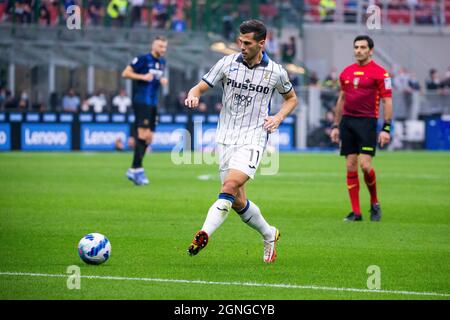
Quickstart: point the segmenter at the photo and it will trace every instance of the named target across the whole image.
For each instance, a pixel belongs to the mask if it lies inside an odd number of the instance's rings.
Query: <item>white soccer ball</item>
[[[108,239],[103,235],[99,233],[91,233],[86,235],[79,241],[78,248],[78,253],[80,257],[85,263],[89,264],[93,264],[97,265],[105,262],[109,257],[111,253],[111,244]]]

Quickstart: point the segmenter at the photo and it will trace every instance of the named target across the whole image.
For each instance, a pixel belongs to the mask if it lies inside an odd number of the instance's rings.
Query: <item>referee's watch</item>
[[[337,124],[333,124],[331,128],[332,129],[339,129],[339,125]]]

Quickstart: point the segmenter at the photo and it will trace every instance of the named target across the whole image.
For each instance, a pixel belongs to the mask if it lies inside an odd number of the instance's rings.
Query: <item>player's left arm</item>
[[[391,78],[388,72],[382,69],[383,74],[378,79],[378,89],[383,103],[384,115],[384,123],[381,131],[378,138],[378,142],[382,148],[389,143],[391,139],[390,133],[391,129],[391,124],[393,111],[392,98],[392,83]]]
[[[384,97],[386,98],[382,98],[384,113],[384,122],[382,130],[379,135],[378,141],[381,147],[382,147],[387,144],[390,143],[391,138],[390,133],[391,129],[392,113],[393,115],[392,98],[390,97]]]
[[[164,70],[162,77],[160,79],[160,84],[164,86],[167,86],[169,82],[168,79],[166,66],[164,65],[163,71]]]
[[[264,125],[264,129],[271,133],[275,131],[286,117],[295,109],[298,103],[298,99],[295,92],[293,88],[285,94],[282,94],[284,101],[278,113],[273,116],[267,116]]]
[[[199,103],[199,100],[202,94],[206,92],[210,87],[204,80],[201,80],[197,85],[193,87],[189,90],[187,98],[185,100],[185,105],[189,108],[194,108],[198,107]]]
[[[162,77],[160,80],[161,85],[166,86],[168,85],[168,79],[166,77]]]

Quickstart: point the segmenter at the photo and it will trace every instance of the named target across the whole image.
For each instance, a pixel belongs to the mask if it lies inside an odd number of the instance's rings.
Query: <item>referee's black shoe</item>
[[[357,214],[353,212],[350,212],[344,220],[346,222],[358,221],[362,221],[362,216],[361,214]]]
[[[371,204],[370,215],[370,217],[371,221],[380,221],[382,213],[380,205],[377,203],[375,204]]]

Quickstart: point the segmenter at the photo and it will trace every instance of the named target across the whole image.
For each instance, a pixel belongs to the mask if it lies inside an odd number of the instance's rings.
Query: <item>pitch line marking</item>
[[[319,173],[321,172],[279,172],[279,173],[272,175],[267,176],[272,179],[273,177],[277,178],[292,177],[308,178],[313,177],[313,178],[318,177],[341,177],[342,173],[325,172]],[[385,175],[391,178],[406,178],[406,179],[410,178],[428,180],[439,180],[448,179],[448,176],[444,176],[431,174],[418,174],[414,175],[390,173]],[[198,180],[208,181],[209,180],[219,180],[219,176],[211,174],[205,174],[197,176]],[[259,178],[265,178],[265,175],[260,175]]]
[[[310,285],[280,284],[263,283],[243,282],[222,282],[199,280],[171,279],[153,278],[131,277],[109,276],[91,276],[81,275],[80,278],[89,279],[111,280],[126,281],[164,282],[169,283],[177,283],[196,284],[213,285],[236,286],[262,287],[273,288],[303,289],[310,290],[335,291],[341,291],[367,293],[380,293],[404,295],[434,296],[445,297],[450,297],[450,293],[422,292],[391,290],[377,290],[354,288],[344,288]],[[70,276],[65,274],[25,273],[27,272],[0,272],[0,276],[22,276],[37,277],[60,278],[66,278]]]

